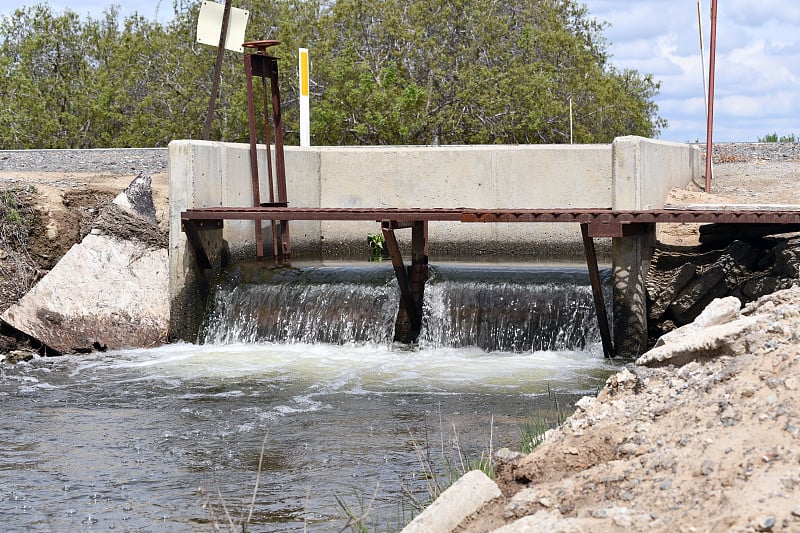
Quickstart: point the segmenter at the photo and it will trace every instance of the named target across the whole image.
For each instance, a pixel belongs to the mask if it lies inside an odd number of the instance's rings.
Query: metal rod
[[[711,15],[711,25],[709,69],[708,104],[707,123],[706,154],[706,169],[705,192],[711,192],[712,167],[713,129],[714,94],[715,86],[715,62],[716,40],[717,4],[717,0],[712,0]]]
[[[414,221],[412,227],[411,265],[408,270],[411,282],[410,286],[415,307],[414,312],[418,320],[412,322],[413,334],[416,340],[420,332],[422,326],[421,321],[423,312],[424,294],[425,285],[428,278],[428,223],[425,221]]]
[[[207,113],[204,124],[204,131],[203,140],[210,140],[210,132],[215,110],[216,100],[219,89],[221,74],[222,62],[223,62],[227,32],[232,4],[232,0],[225,0],[220,36],[212,83],[212,88]]]
[[[271,140],[269,110],[269,98],[267,90],[267,82],[266,77],[262,77],[263,113],[265,136],[267,167],[269,190],[269,203],[275,203],[274,181],[271,152]],[[279,244],[279,237],[277,231],[277,222],[274,220],[270,220],[273,246],[273,258],[277,264],[280,251]],[[265,50],[259,49],[259,54],[265,54]]]
[[[255,119],[255,109],[252,78],[253,74],[252,54],[245,53],[244,58],[246,79],[247,99],[249,126],[250,159],[251,169],[251,175],[253,198],[253,204],[256,208],[260,206],[259,174],[258,172],[257,139]],[[255,220],[256,257],[258,261],[262,261],[264,256],[262,234],[262,220]]]
[[[278,202],[288,202],[285,172],[284,147],[280,98],[279,79],[278,65],[276,59],[272,58],[270,69],[270,81],[272,97],[273,119],[273,125],[275,132],[275,160],[277,184]],[[289,260],[291,253],[291,247],[288,220],[281,220],[280,223],[282,249],[284,260]]]
[[[580,224],[585,254],[593,296],[601,337],[604,356],[611,359],[614,355],[612,339],[604,301],[595,248],[593,238],[589,236],[588,229],[588,224]]]
[[[417,310],[417,306],[412,291],[411,285],[394,231],[387,224],[383,224],[382,229],[385,243],[389,252],[392,263],[401,294],[401,299],[409,320],[412,332],[410,336],[417,336],[421,327],[421,318]]]

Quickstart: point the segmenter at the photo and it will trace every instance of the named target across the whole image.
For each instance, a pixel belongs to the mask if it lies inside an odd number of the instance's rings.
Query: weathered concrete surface
[[[44,344],[47,349],[62,353],[158,345],[166,341],[169,320],[168,291],[168,261],[165,237],[151,220],[152,199],[148,200],[149,179],[141,176],[99,218],[91,233],[79,244],[72,247],[56,266],[21,299],[0,317],[7,324]],[[120,209],[120,204],[133,209],[133,213]]]
[[[687,144],[661,142],[637,137],[622,137],[610,145],[557,145],[402,147],[286,147],[287,190],[290,207],[369,207],[582,208],[646,209],[662,207],[667,190],[700,179],[700,151]],[[181,231],[180,212],[190,207],[253,206],[248,145],[203,141],[174,141],[169,145],[170,203],[170,259],[171,339],[195,339],[204,287],[227,258],[246,260],[255,258],[253,221],[227,221],[222,228],[208,228],[201,231],[214,267],[208,272],[199,272]],[[583,260],[583,247],[578,224],[462,224],[455,222],[435,222],[429,226],[429,252],[432,257],[476,257],[501,255],[514,258]],[[615,253],[615,313],[622,317],[634,313],[635,321],[615,323],[619,355],[639,355],[646,345],[647,335],[643,280],[652,246],[649,240],[628,237]],[[347,221],[300,221],[290,223],[293,256],[319,258],[334,256],[369,257],[366,235],[378,231],[379,224]],[[264,223],[265,250],[272,250],[269,223]],[[260,172],[262,197],[268,189],[265,167]],[[259,161],[266,161],[266,147],[259,146]],[[408,243],[408,234],[399,232],[400,245]],[[607,257],[608,240],[597,246]]]
[[[465,519],[492,501],[502,497],[502,493],[496,484],[480,470],[473,470],[465,474],[446,490],[429,506],[401,531],[404,533],[450,533]]]
[[[611,145],[495,145],[489,146],[461,146],[285,147],[288,203],[293,207],[341,207],[346,208],[417,207],[531,208],[586,207],[607,208],[611,206]],[[253,206],[249,164],[249,144],[181,140],[170,142],[170,202],[177,207]],[[429,231],[431,255],[471,255],[521,252],[544,257],[548,247],[558,252],[568,249],[578,258],[582,253],[580,230],[573,224],[463,224],[452,222],[431,224]],[[367,258],[369,253],[365,235],[379,231],[379,222],[325,221],[297,221],[290,224],[293,254],[308,256],[348,255]],[[225,223],[224,238],[229,242],[233,257],[254,256],[252,221]],[[259,145],[261,202],[267,201],[266,146]],[[268,222],[264,234],[266,249],[272,249]]]
[[[613,168],[612,207],[618,210],[642,210],[662,208],[671,188],[681,188],[702,178],[701,158],[698,148],[682,143],[661,142],[638,137],[629,136],[614,139],[612,161]],[[656,239],[656,229],[654,224],[650,231],[638,236],[613,239],[612,243],[614,348],[618,355],[629,356],[641,354],[647,346],[648,330],[645,282]]]

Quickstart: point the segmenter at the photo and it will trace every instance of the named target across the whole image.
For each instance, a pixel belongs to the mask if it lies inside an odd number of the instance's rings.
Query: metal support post
[[[604,356],[607,358],[613,357],[614,353],[611,334],[603,295],[596,254],[593,238],[589,236],[589,225],[585,223],[580,224],[585,254],[593,296],[596,311],[603,349]]]
[[[277,58],[267,54],[266,49],[281,43],[274,40],[260,40],[243,43],[245,48],[254,49],[254,53],[245,53],[245,70],[247,81],[248,115],[250,128],[251,174],[253,182],[254,200],[254,207],[284,207],[288,205],[286,187],[284,153]],[[269,204],[261,203],[258,193],[258,168],[256,122],[252,79],[254,75],[262,78],[264,123],[269,185]],[[280,256],[285,263],[290,260],[291,250],[288,220],[281,220],[278,229],[275,221],[271,219],[273,244],[273,256],[276,264]],[[272,105],[272,125],[275,141],[275,178],[277,182],[277,203],[275,197],[270,141],[270,120],[268,106],[270,99]],[[257,260],[263,260],[263,248],[261,222],[256,219]],[[270,81],[270,98],[266,95],[266,79]]]

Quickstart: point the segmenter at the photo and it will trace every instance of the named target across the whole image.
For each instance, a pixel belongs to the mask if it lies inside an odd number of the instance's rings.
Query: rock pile
[[[649,334],[652,343],[662,335],[695,320],[703,309],[714,299],[732,296],[744,303],[752,302],[765,295],[800,284],[800,236],[794,234],[786,236],[758,237],[736,240],[723,247],[677,247],[658,244],[648,275],[647,291]]]
[[[561,426],[547,432],[545,442],[525,456],[504,451],[494,456],[498,463],[496,482],[502,492],[477,513],[464,517],[456,531],[463,533],[522,533],[532,531],[657,531],[800,531],[800,354],[800,286],[766,296],[743,307],[732,297],[715,301],[695,322],[665,338],[664,346],[675,347],[692,340],[701,329],[710,337],[715,330],[720,334],[712,350],[680,351],[655,361],[652,352],[608,379],[599,396],[581,398],[573,415]]]

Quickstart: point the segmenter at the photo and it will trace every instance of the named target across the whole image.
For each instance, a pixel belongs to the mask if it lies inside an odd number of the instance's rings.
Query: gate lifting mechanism
[[[266,49],[281,44],[276,40],[257,40],[245,42],[242,46],[251,52],[244,55],[249,126],[250,159],[253,199],[254,207],[288,207],[285,173],[283,138],[277,58],[268,54]],[[269,187],[269,202],[262,204],[260,198],[255,107],[253,76],[260,77],[262,82],[263,102],[263,115],[265,135],[264,143],[266,147],[266,163]],[[290,261],[291,249],[288,220],[277,221],[273,219],[271,223],[274,259],[277,264],[280,256],[284,262]],[[269,79],[272,108],[272,124],[275,140],[275,168],[276,180],[274,179],[270,144],[271,144],[269,108],[269,99],[267,93],[267,79]],[[257,261],[263,261],[264,256],[261,220],[255,220],[255,234]],[[277,181],[277,202],[275,192],[274,181]]]

